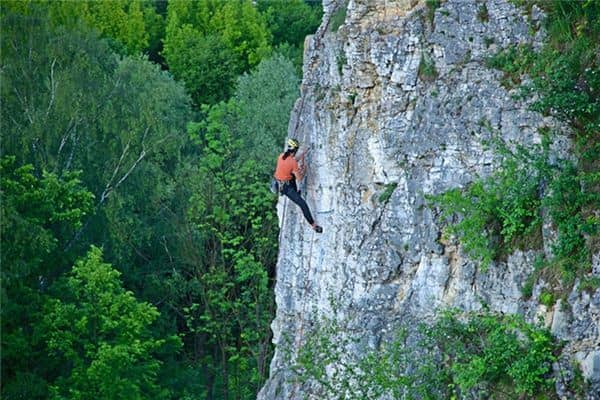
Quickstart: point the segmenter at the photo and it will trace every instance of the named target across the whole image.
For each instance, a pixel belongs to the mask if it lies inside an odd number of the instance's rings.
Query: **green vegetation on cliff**
[[[548,330],[526,323],[518,316],[500,315],[488,312],[461,314],[454,310],[443,312],[433,323],[420,325],[418,330],[398,330],[391,341],[383,341],[374,348],[359,338],[349,337],[345,324],[336,320],[320,319],[299,349],[286,349],[295,374],[296,385],[305,385],[307,393],[317,393],[323,398],[353,400],[379,399],[385,395],[395,399],[436,399],[499,398],[554,399],[552,369],[559,346]]]
[[[463,191],[455,189],[433,199],[441,206],[445,218],[457,214],[462,218],[449,226],[449,232],[456,234],[466,250],[486,267],[493,261],[517,248],[535,249],[540,247],[542,217],[546,214],[559,235],[552,247],[552,256],[544,263],[545,271],[538,270],[536,274],[545,273],[555,287],[562,290],[571,287],[576,277],[582,278],[591,269],[591,255],[600,251],[600,220],[597,211],[600,200],[600,63],[600,3],[592,0],[577,2],[559,0],[549,1],[522,0],[514,2],[530,10],[533,5],[539,6],[546,12],[545,27],[548,33],[546,45],[538,52],[528,47],[518,46],[504,50],[489,60],[489,66],[504,71],[506,84],[521,87],[521,96],[536,96],[531,108],[567,123],[571,128],[575,159],[553,160],[547,148],[555,132],[541,131],[545,141],[543,148],[508,150],[508,146],[500,144],[504,159],[498,172],[487,178],[476,181]]]

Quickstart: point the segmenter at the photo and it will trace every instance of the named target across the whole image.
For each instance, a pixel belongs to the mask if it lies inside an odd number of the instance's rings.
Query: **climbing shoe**
[[[314,224],[313,222],[312,227],[315,231],[315,232],[320,233],[324,232],[323,231],[322,227],[318,225],[317,226],[315,222]]]

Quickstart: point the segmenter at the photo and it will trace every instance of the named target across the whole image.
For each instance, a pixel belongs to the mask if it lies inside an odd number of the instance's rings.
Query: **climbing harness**
[[[280,196],[283,195],[283,191],[284,185],[290,182],[290,180],[279,180],[275,178],[271,178],[270,188],[272,193],[280,195]]]

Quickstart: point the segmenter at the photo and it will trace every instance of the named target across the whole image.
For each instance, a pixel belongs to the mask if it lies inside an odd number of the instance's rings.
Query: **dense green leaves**
[[[48,13],[53,24],[74,28],[81,24],[97,31],[101,36],[110,40],[113,48],[121,53],[134,54],[139,53],[149,47],[151,37],[155,40],[157,26],[160,31],[160,18],[149,1],[141,0],[82,1],[18,1],[10,0],[3,2],[3,6],[26,14],[39,12],[41,10]]]
[[[450,218],[458,214],[461,218],[448,226],[447,233],[457,235],[466,250],[486,268],[501,255],[512,251],[514,247],[522,243],[522,238],[535,235],[541,224],[541,200],[539,195],[542,180],[548,179],[550,175],[550,167],[544,163],[548,155],[541,148],[532,151],[519,147],[514,151],[510,151],[504,144],[497,147],[504,156],[504,160],[498,171],[488,178],[475,181],[464,191],[453,189],[430,199],[440,205],[442,210],[442,218]]]
[[[49,299],[44,306],[44,315],[40,328],[45,338],[50,355],[72,367],[62,372],[51,387],[51,399],[120,399],[165,398],[167,394],[158,386],[157,375],[161,363],[152,356],[166,340],[153,337],[150,324],[159,316],[157,309],[149,304],[138,302],[132,293],[123,288],[119,278],[120,273],[102,261],[102,253],[100,249],[92,247],[85,259],[77,261],[68,277],[56,286],[60,288],[62,299]],[[176,336],[168,339],[179,341]]]
[[[196,104],[208,103],[213,104],[218,101],[227,99],[232,90],[236,76],[256,65],[271,51],[269,34],[264,19],[249,0],[238,0],[226,2],[211,0],[205,0],[194,2],[176,0],[169,2],[166,32],[163,55],[175,77],[184,81]]]
[[[594,185],[600,183],[599,177],[577,169],[571,161],[564,161],[562,172],[549,184],[549,195],[543,199],[543,204],[548,210],[557,228],[558,234],[558,239],[553,247],[554,261],[558,264],[566,282],[572,283],[575,277],[588,270],[590,266],[590,254],[594,250],[592,238],[600,236],[600,220],[592,211],[600,202],[600,195]]]
[[[93,195],[82,186],[75,172],[59,177],[52,173],[43,172],[42,177],[35,177],[32,165],[18,166],[14,157],[3,157],[0,162],[1,191],[0,214],[2,221],[0,235],[1,239],[2,291],[2,390],[3,398],[44,398],[47,394],[45,375],[52,371],[52,364],[45,362],[44,347],[34,329],[39,323],[39,312],[44,301],[44,293],[47,289],[63,271],[61,261],[64,257],[61,245],[81,224],[83,219],[92,209]]]
[[[289,113],[297,95],[299,80],[291,63],[280,55],[270,58],[272,35],[263,12],[251,1],[120,1],[112,2],[4,2],[1,12],[2,96],[1,122],[2,190],[2,398],[100,398],[253,399],[267,375],[272,350],[269,325],[274,313],[272,281],[277,249],[277,221],[272,194],[266,190],[272,164],[285,135]],[[171,71],[165,72],[138,53],[147,51]],[[195,103],[215,104],[192,115],[190,96]],[[307,11],[303,4],[293,4],[299,15]],[[280,25],[277,35],[287,36],[284,27]],[[159,58],[163,39],[165,60]]]
[[[8,14],[3,20],[2,48],[3,52],[3,86],[2,133],[3,153],[16,155],[19,162],[31,162],[37,168],[43,168],[60,173],[76,169],[83,170],[82,179],[102,202],[135,171],[138,165],[150,158],[159,157],[161,162],[175,153],[175,149],[184,142],[184,122],[188,117],[188,100],[183,90],[167,74],[159,72],[155,65],[138,58],[118,58],[92,34],[66,31],[62,28],[52,28],[43,17],[26,17]]]
[[[549,331],[526,323],[519,316],[500,316],[492,314],[473,314],[465,321],[461,320],[456,313],[449,312],[444,314],[433,327],[426,329],[427,334],[442,351],[446,365],[450,371],[450,378],[463,395],[473,393],[477,397],[488,397],[498,391],[533,397],[537,394],[551,390],[553,382],[551,378],[552,364],[555,360],[554,352],[558,347]]]
[[[301,0],[259,0],[257,3],[257,8],[265,17],[270,30],[273,36],[273,45],[277,46],[284,43],[301,47],[306,36],[314,33],[321,21],[322,8],[317,4],[316,6]]]
[[[264,16],[268,27],[273,37],[272,44],[276,51],[286,55],[294,64],[299,72],[301,71],[304,42],[306,36],[315,32],[321,21],[322,8],[320,4],[311,4],[301,0],[261,0],[256,3],[259,10]]]
[[[299,80],[296,75],[292,63],[281,55],[277,54],[270,58],[263,60],[251,74],[245,74],[239,78],[236,90],[231,103],[235,105],[234,115],[230,123],[234,135],[242,140],[243,152],[244,156],[255,160],[262,169],[267,170],[273,167],[273,162],[280,150],[287,132],[289,118],[293,105],[299,95]]]
[[[256,161],[246,157],[240,141],[235,139],[226,123],[232,105],[222,103],[207,110],[207,118],[200,124],[190,126],[190,132],[202,149],[201,159],[193,186],[194,190],[188,214],[199,233],[205,256],[204,261],[195,267],[197,277],[192,287],[198,299],[185,308],[187,324],[191,334],[220,351],[213,355],[206,354],[215,370],[211,373],[224,380],[210,389],[226,398],[253,398],[265,376],[270,352],[268,350],[269,326],[273,305],[269,276],[265,267],[272,268],[275,264],[277,220],[274,210],[273,198],[264,183],[269,173],[257,167]]]
[[[239,72],[237,68],[235,55],[232,50],[225,46],[223,39],[218,34],[202,35],[190,25],[184,25],[170,35],[164,49],[163,53],[169,64],[170,70],[176,78],[184,82],[188,91],[192,96],[196,104],[208,103],[213,104],[230,96],[234,81]]]

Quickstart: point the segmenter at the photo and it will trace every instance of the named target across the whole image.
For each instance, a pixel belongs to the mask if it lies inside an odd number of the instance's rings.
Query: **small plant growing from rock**
[[[489,13],[486,5],[484,2],[479,8],[478,12],[477,17],[480,22],[484,23],[489,21]]]
[[[343,68],[347,63],[347,58],[344,52],[342,50],[338,55],[336,59],[337,67],[339,73],[341,77],[343,73]]]
[[[348,99],[352,105],[354,105],[357,95],[358,95],[357,92],[353,91],[348,95]]]
[[[426,0],[427,12],[427,17],[430,22],[433,23],[434,18],[435,14],[435,10],[441,6],[442,0]]]
[[[433,81],[438,75],[434,62],[429,55],[423,54],[421,58],[418,71],[418,75],[421,80],[426,81]]]
[[[333,32],[337,32],[340,27],[344,24],[346,16],[347,10],[347,4],[345,3],[341,5],[340,5],[338,9],[333,13],[330,19],[329,26],[330,31]]]
[[[550,308],[551,307],[553,306],[555,302],[555,298],[554,294],[550,291],[546,289],[544,289],[541,293],[539,299],[540,303]]]
[[[387,203],[398,184],[396,183],[390,183],[386,185],[384,190],[379,197],[379,202],[382,203]]]

